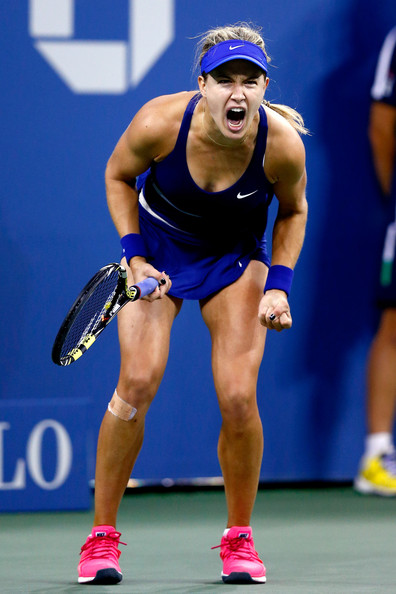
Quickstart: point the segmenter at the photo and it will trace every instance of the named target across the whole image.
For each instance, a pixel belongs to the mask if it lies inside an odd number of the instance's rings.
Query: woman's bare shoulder
[[[185,91],[173,94],[159,96],[149,101],[137,112],[130,125],[128,131],[128,135],[144,139],[145,144],[155,144],[157,148],[155,152],[156,154],[156,160],[159,159],[169,152],[169,148],[174,146],[180,127],[183,116],[189,101],[197,93],[193,91]]]
[[[305,164],[305,150],[304,145],[300,136],[296,129],[289,123],[285,117],[268,107],[265,107],[268,121],[268,137],[266,155],[266,171],[273,181],[277,180],[281,171],[290,168],[303,171]]]
[[[180,121],[191,98],[194,96],[195,92],[186,91],[173,94],[159,96],[149,101],[139,110],[134,119],[135,121],[148,127],[152,127],[154,131],[162,127],[167,128],[175,122]]]

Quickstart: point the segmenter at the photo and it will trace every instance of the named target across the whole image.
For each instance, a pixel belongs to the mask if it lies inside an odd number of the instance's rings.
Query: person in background
[[[367,433],[364,453],[360,463],[360,468],[354,482],[355,489],[361,493],[388,496],[396,496],[396,455],[393,437],[396,409],[396,270],[395,259],[396,217],[392,214],[392,221],[387,228],[383,252],[378,297],[378,304],[381,309],[380,323],[370,349],[367,368]],[[371,92],[372,99],[369,123],[369,137],[372,150],[373,163],[380,188],[388,203],[391,203],[393,213],[395,211],[396,104],[396,26],[386,37],[379,55],[374,82]]]

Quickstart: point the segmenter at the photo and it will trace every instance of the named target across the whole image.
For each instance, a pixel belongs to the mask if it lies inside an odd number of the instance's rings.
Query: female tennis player
[[[119,380],[104,417],[99,434],[95,482],[95,524],[82,549],[78,570],[80,583],[117,583],[123,578],[118,562],[120,533],[115,529],[119,505],[143,442],[145,416],[161,382],[166,365],[172,324],[181,308],[183,299],[199,299],[202,315],[211,335],[213,376],[222,418],[218,454],[224,480],[229,520],[219,545],[223,565],[222,578],[225,583],[265,583],[265,568],[254,547],[250,522],[258,486],[263,449],[263,431],[256,400],[256,387],[267,329],[284,330],[293,325],[288,300],[294,268],[303,244],[307,216],[305,154],[299,133],[306,133],[301,116],[289,107],[270,104],[263,100],[268,83],[268,59],[262,37],[256,29],[240,24],[211,30],[200,41],[199,92],[183,92],[155,98],[142,107],[119,140],[105,170],[109,211],[119,234],[131,284],[152,275],[162,283],[149,297],[121,310],[118,318],[121,361]],[[274,195],[278,201],[278,214],[273,228],[272,263],[267,252],[265,233],[268,207]]]

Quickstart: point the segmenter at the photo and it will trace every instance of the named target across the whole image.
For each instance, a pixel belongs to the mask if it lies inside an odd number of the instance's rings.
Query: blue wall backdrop
[[[297,267],[291,301],[294,324],[292,331],[269,335],[257,393],[265,431],[265,451],[261,477],[266,481],[353,478],[362,448],[365,426],[364,412],[365,360],[378,317],[372,300],[385,216],[371,166],[367,134],[369,91],[382,38],[396,21],[394,0],[322,0],[319,9],[316,0],[268,2],[153,0],[21,0],[0,4],[1,150],[1,310],[0,509],[39,509],[55,507],[85,507],[90,504],[85,485],[93,476],[96,439],[101,419],[117,380],[119,356],[115,323],[85,357],[69,368],[57,368],[51,361],[51,346],[60,323],[79,290],[99,267],[119,258],[119,241],[107,210],[104,187],[104,168],[114,145],[139,107],[154,96],[197,87],[193,66],[196,36],[213,26],[245,20],[261,25],[272,60],[268,99],[298,108],[313,134],[306,141],[310,213],[305,246]],[[134,473],[139,478],[153,479],[220,475],[215,449],[220,422],[210,368],[210,341],[196,303],[186,302],[175,324],[167,373],[148,417],[145,443]],[[70,468],[61,461],[69,453]]]

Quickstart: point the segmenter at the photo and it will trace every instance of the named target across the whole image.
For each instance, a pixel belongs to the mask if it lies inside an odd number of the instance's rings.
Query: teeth
[[[236,112],[242,112],[245,111],[241,108],[231,108],[231,111]]]

